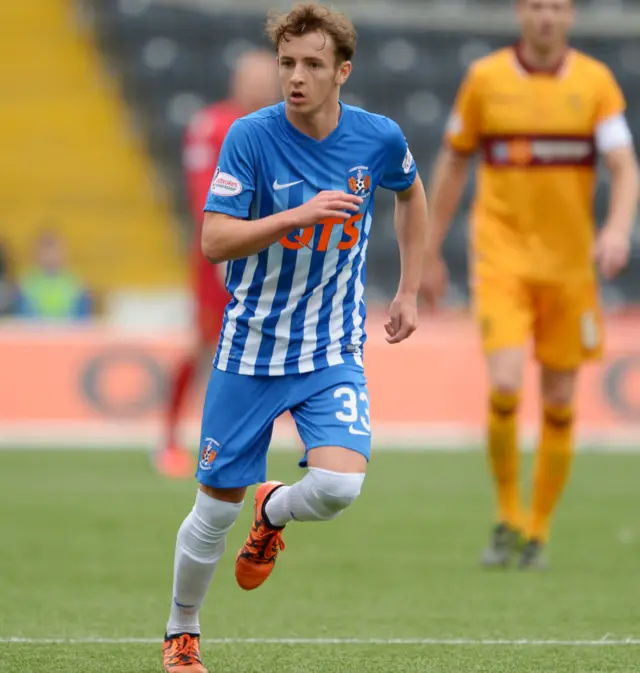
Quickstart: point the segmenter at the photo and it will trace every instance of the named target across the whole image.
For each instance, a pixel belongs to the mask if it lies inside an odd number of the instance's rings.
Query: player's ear
[[[350,61],[343,61],[338,67],[336,78],[336,83],[340,86],[345,84],[350,74],[352,69],[352,65]]]

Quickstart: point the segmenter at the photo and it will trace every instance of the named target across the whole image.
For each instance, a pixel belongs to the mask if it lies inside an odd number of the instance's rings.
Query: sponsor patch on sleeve
[[[243,189],[241,182],[237,178],[230,174],[220,171],[218,166],[214,175],[211,187],[211,193],[215,195],[224,197],[235,196],[241,193]]]
[[[402,167],[405,174],[409,173],[413,165],[414,161],[413,157],[409,148],[408,147],[405,156],[403,160]]]

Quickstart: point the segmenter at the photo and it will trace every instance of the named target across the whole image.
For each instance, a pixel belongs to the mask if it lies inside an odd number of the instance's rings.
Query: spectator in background
[[[58,320],[80,320],[90,318],[93,312],[93,301],[88,291],[66,266],[66,255],[63,243],[57,234],[51,231],[46,231],[37,238],[34,247],[34,264],[19,280],[16,312],[19,317]]]
[[[7,315],[12,311],[14,300],[14,287],[11,278],[10,265],[6,248],[0,241],[0,316]]]

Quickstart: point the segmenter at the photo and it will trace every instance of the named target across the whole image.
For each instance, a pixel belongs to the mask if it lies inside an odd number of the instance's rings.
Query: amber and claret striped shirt
[[[455,152],[481,154],[472,217],[471,249],[476,271],[487,269],[510,272],[522,277],[543,282],[588,279],[593,275],[592,248],[595,229],[593,206],[597,154],[631,142],[624,117],[625,103],[623,95],[610,70],[602,63],[578,51],[570,49],[554,72],[535,72],[525,65],[516,46],[495,52],[471,65],[459,90],[446,132],[445,141]]]

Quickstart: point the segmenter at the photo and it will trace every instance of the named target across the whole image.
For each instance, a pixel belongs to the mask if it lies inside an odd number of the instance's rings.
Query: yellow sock
[[[498,508],[498,520],[517,530],[522,528],[522,513],[519,484],[519,453],[517,443],[517,413],[519,402],[519,394],[493,391],[490,397],[488,436],[488,456],[497,492]]]
[[[554,406],[546,405],[544,409],[542,430],[535,467],[531,515],[527,532],[528,538],[544,542],[548,539],[550,518],[563,492],[571,466],[573,454],[573,415],[571,406]]]

